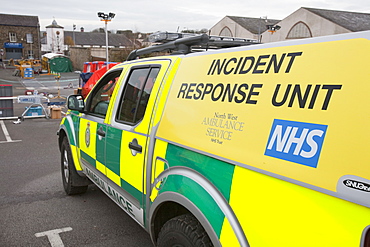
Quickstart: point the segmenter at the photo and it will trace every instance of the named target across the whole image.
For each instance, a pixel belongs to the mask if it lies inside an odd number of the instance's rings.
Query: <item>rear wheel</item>
[[[213,246],[209,237],[204,229],[199,222],[193,215],[189,214],[185,214],[171,219],[164,224],[159,234],[157,244],[158,247],[200,247]]]
[[[71,150],[67,138],[64,138],[62,143],[61,150],[61,168],[63,185],[64,189],[68,196],[69,195],[80,194],[85,193],[88,187],[88,178],[79,176],[75,168],[73,161]]]

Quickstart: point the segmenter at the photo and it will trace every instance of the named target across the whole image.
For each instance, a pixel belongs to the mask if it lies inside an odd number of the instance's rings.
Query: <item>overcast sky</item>
[[[108,30],[125,30],[129,29],[138,32],[173,31],[188,29],[200,29],[205,28],[209,29],[226,15],[233,16],[253,17],[257,18],[266,16],[270,19],[283,19],[301,7],[321,8],[326,9],[370,13],[370,0],[282,0],[278,1],[274,0],[185,0],[181,1],[171,0],[103,0],[99,1],[95,0],[70,0],[56,1],[34,0],[17,0],[14,4],[8,3],[1,5],[0,13],[11,14],[31,15],[39,17],[40,25],[41,30],[45,30],[46,26],[51,24],[54,18],[59,25],[63,26],[65,30],[72,30],[72,25],[76,24],[78,31],[82,26],[87,31],[91,31],[96,28],[104,27],[104,23],[97,16],[97,12],[103,12],[107,13],[112,12],[116,14],[115,18],[108,24]]]

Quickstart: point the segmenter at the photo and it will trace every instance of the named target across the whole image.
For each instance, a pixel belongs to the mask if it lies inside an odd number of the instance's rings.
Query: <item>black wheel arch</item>
[[[157,240],[159,232],[165,223],[169,220],[180,215],[189,213],[193,215],[200,223],[206,231],[214,246],[222,247],[221,246],[217,235],[214,231],[211,225],[203,213],[188,199],[182,195],[174,192],[164,192],[159,195],[155,200],[151,206],[149,214],[149,232],[152,239],[153,243],[157,244]]]
[[[361,247],[369,247],[370,245],[370,225],[366,227],[365,228],[363,231],[361,242]]]
[[[62,127],[57,133],[58,137],[58,141],[59,151],[61,151],[61,149],[64,138],[67,138],[68,142],[69,143],[70,143],[69,140],[68,135],[67,135],[65,130]]]

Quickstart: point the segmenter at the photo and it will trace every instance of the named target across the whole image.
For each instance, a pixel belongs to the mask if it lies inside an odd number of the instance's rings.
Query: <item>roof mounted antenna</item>
[[[162,44],[140,49],[134,50],[130,53],[127,59],[127,61],[134,60],[139,56],[152,53],[155,52],[160,52],[168,50],[176,50],[175,54],[187,54],[191,52],[191,46],[200,44],[204,44],[208,42],[209,38],[207,34],[202,34],[204,35],[200,35],[182,38]]]

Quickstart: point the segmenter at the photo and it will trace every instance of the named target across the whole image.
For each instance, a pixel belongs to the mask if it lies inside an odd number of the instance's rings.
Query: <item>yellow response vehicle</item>
[[[129,60],[114,67],[103,76],[84,101],[78,94],[68,97],[69,112],[62,121],[59,132],[59,141],[64,189],[68,195],[85,192],[90,181],[94,183],[136,221],[147,230],[155,246],[181,246],[324,247],[370,247],[370,31],[349,34],[266,44],[260,44],[192,53],[191,47],[203,48],[221,44],[228,48],[227,42],[205,35],[178,39],[150,48],[134,51]],[[177,54],[143,59],[136,58],[151,51],[177,50]]]

